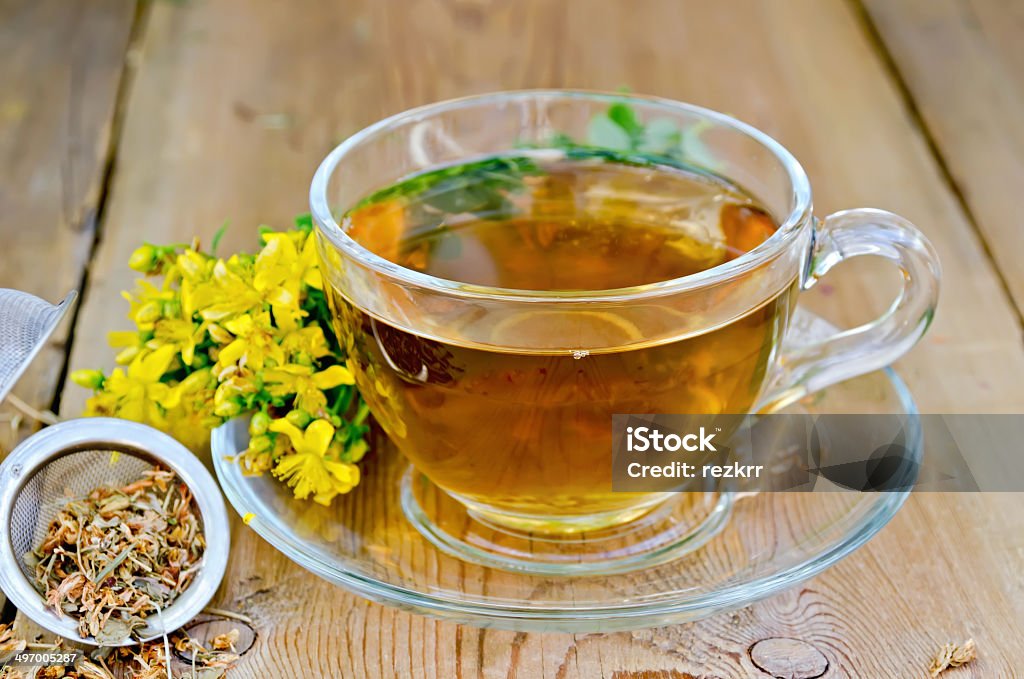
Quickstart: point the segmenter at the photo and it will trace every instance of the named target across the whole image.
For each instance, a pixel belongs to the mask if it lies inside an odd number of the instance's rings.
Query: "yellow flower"
[[[242,397],[255,392],[257,387],[254,382],[249,376],[241,374],[237,367],[232,366],[217,376],[220,383],[214,394],[213,405],[213,413],[220,417],[232,417],[241,413],[242,409]]]
[[[303,267],[302,276],[303,283],[312,289],[322,290],[323,286],[322,276],[319,267],[319,258],[317,252],[317,245],[315,231],[310,231],[303,242],[300,254],[300,263]]]
[[[198,285],[190,292],[189,306],[194,306],[205,320],[219,321],[262,309],[264,298],[262,294],[253,287],[245,270],[237,256],[226,261],[218,260],[213,268],[212,277],[209,281]]]
[[[217,260],[209,256],[191,249],[187,249],[178,255],[175,261],[175,265],[179,272],[182,280],[194,282],[202,282],[208,280],[211,276]]]
[[[89,417],[117,417],[117,411],[118,397],[108,391],[103,390],[96,393],[87,399],[86,405],[82,416]]]
[[[129,318],[134,322],[140,331],[151,331],[156,321],[163,317],[165,309],[168,303],[175,303],[176,293],[172,290],[163,290],[144,280],[139,280],[134,293],[123,293],[122,295],[130,304]]]
[[[118,417],[161,427],[166,425],[165,411],[179,405],[180,393],[160,381],[177,355],[176,349],[171,346],[165,346],[158,349],[141,353],[132,361],[126,372],[119,368],[114,370],[104,385],[104,390],[116,399],[116,413]]]
[[[316,289],[322,289],[322,278],[320,273],[315,232],[311,230],[308,234],[302,231],[280,232],[267,232],[262,235],[265,244],[270,245],[274,240],[289,242],[279,244],[290,261],[291,275],[298,281],[307,286]]]
[[[262,370],[268,360],[273,360],[276,366],[285,363],[284,352],[274,336],[269,313],[265,312],[255,315],[243,315],[220,324],[234,335],[234,339],[219,351],[217,366],[219,371],[234,364],[256,371]]]
[[[156,322],[154,329],[154,338],[147,343],[147,347],[155,349],[164,346],[172,346],[181,354],[182,362],[187,366],[192,366],[194,359],[196,345],[202,341],[205,330],[204,325],[196,325],[192,320],[178,319],[163,319]]]
[[[357,463],[367,450],[364,434],[365,404],[359,399],[360,415],[334,414],[328,408],[327,394],[354,383],[354,375],[343,361],[354,340],[349,332],[340,345],[328,330],[334,320],[319,296],[324,285],[310,216],[297,217],[295,230],[261,233],[261,250],[256,254],[237,254],[223,260],[202,251],[197,238],[189,245],[142,245],[130,257],[129,266],[146,275],[125,298],[129,301],[133,330],[108,333],[109,344],[117,349],[117,368],[107,377],[99,370],[76,370],[68,377],[91,392],[84,414],[126,418],[150,424],[174,436],[198,452],[209,447],[209,431],[231,417],[252,415],[249,448],[236,456],[246,474],[270,472],[290,485],[296,496],[326,504],[359,483]],[[344,390],[345,402],[358,394]],[[344,426],[345,436],[337,433],[333,425]],[[288,413],[275,422],[270,413],[280,415]]]
[[[270,430],[288,437],[295,452],[281,456],[272,473],[291,487],[296,498],[305,499],[312,495],[314,501],[327,506],[336,495],[347,492],[359,483],[359,469],[355,465],[330,459],[326,455],[335,432],[334,427],[325,420],[314,420],[304,432],[282,418],[271,423]]]
[[[199,309],[197,305],[196,291],[199,286],[208,282],[212,276],[216,260],[193,250],[186,250],[177,257],[175,267],[180,277],[180,298],[184,318],[191,319]]]
[[[256,259],[254,271],[253,287],[260,292],[271,305],[277,325],[285,331],[294,330],[298,325],[298,321],[306,314],[299,308],[300,294],[300,287],[307,275],[308,264],[298,251],[295,244],[287,234],[277,233],[268,233],[263,235],[266,244]],[[315,271],[315,258],[313,265]]]
[[[318,372],[311,366],[289,364],[265,371],[264,378],[269,393],[273,396],[283,396],[295,394],[295,407],[310,413],[319,413],[327,404],[323,391],[342,385],[354,385],[354,378],[347,368],[335,365]]]
[[[210,321],[222,321],[250,313],[262,312],[269,304],[278,327],[285,331],[294,330],[306,313],[300,307],[300,280],[294,278],[299,259],[294,246],[288,239],[272,239],[255,260],[236,255],[227,260],[217,260],[212,269],[212,276],[204,282],[183,287],[183,308],[199,312],[203,319]]]
[[[209,444],[209,431],[222,423],[222,419],[213,413],[213,403],[215,379],[208,368],[191,374],[173,388],[179,401],[178,405],[167,413],[168,429],[171,434],[195,452],[203,452]]]
[[[331,353],[327,340],[322,328],[317,325],[310,325],[293,331],[284,336],[281,342],[282,348],[288,356],[298,360],[292,361],[305,364],[326,356]]]
[[[115,361],[121,365],[126,365],[131,363],[146,346],[146,334],[135,331],[112,331],[108,333],[108,344],[113,348],[118,348],[122,350],[116,354]]]

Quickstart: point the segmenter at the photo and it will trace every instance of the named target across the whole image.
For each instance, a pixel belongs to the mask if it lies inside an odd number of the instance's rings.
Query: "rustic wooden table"
[[[347,0],[338,2],[303,0],[1,0],[0,20],[0,283],[55,300],[72,287],[84,291],[83,305],[14,391],[28,403],[73,417],[83,405],[83,392],[63,379],[69,369],[110,364],[104,332],[126,323],[117,292],[133,282],[126,261],[140,241],[171,242],[209,236],[230,218],[226,248],[250,248],[257,223],[284,225],[305,208],[311,172],[330,147],[364,125],[403,108],[468,93],[529,87],[628,88],[725,110],[772,134],[795,153],[812,176],[818,213],[867,204],[900,212],[927,232],[942,256],[945,290],[930,336],[897,366],[926,412],[1021,412],[1024,408],[1024,238],[1017,201],[1024,189],[1024,3],[1012,0],[608,0]],[[981,657],[944,677],[1016,677],[1024,648],[1024,500],[1016,494],[923,494],[914,496],[891,524],[862,550],[800,587],[733,614],[669,628],[607,635],[530,634],[489,631],[430,620],[368,603],[310,575],[235,522],[232,562],[217,605],[253,615],[260,637],[234,673],[240,677],[566,677],[667,678],[763,676],[748,658],[751,645],[770,636],[800,639],[828,659],[827,677],[920,677],[941,644],[974,637]],[[833,319],[852,324],[882,307],[892,289],[871,265],[852,264],[835,275]]]

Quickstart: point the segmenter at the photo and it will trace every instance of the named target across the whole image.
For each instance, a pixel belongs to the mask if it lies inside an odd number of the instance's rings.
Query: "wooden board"
[[[131,1],[19,0],[0,3],[0,172],[0,231],[3,235],[4,255],[0,256],[0,287],[19,288],[56,303],[69,291],[80,286],[96,233],[97,210],[110,151],[110,135],[135,9]],[[68,324],[63,325],[13,390],[34,408],[49,408],[63,368]],[[10,449],[17,440],[4,421],[0,426],[0,451]],[[9,417],[15,412],[7,406],[1,413]]]
[[[976,225],[992,245],[991,253],[1020,311],[1024,311],[1024,229],[1020,229],[1020,213],[1017,204],[1024,178],[1024,4],[1000,0],[866,0],[865,5],[914,100],[959,193],[976,220]]]
[[[112,194],[75,341],[72,368],[110,364],[103,333],[122,323],[117,291],[132,284],[126,258],[142,239],[165,242],[209,235],[227,218],[234,224],[224,248],[248,246],[256,223],[282,224],[305,208],[308,180],[319,159],[341,138],[382,115],[442,97],[527,86],[628,87],[723,109],[767,130],[795,152],[812,176],[819,212],[868,204],[897,211],[917,222],[933,238],[945,265],[945,290],[933,332],[899,367],[926,411],[1020,411],[1024,398],[1024,362],[1017,317],[988,258],[857,14],[842,0],[716,3],[651,0],[644,2],[383,2],[311,3],[300,9],[282,1],[195,0],[185,3],[154,2],[142,43],[138,81],[130,94]],[[236,522],[231,569],[217,602],[220,607],[245,611],[257,619],[260,639],[238,668],[237,676],[759,677],[747,649],[767,637],[793,637],[812,646],[830,662],[829,677],[924,676],[930,657],[944,643],[974,636],[982,653],[979,661],[951,676],[1011,676],[1022,653],[1024,604],[1017,582],[1024,563],[1019,496],[928,495],[914,498],[887,529],[866,548],[808,584],[742,611],[691,625],[614,635],[514,634],[436,622],[368,603],[325,584],[293,565]],[[852,264],[834,286],[835,318],[848,321],[886,302],[884,288]],[[77,412],[84,395],[70,387],[63,401],[65,415]]]

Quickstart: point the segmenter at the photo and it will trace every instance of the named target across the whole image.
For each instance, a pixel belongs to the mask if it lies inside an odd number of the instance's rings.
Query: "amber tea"
[[[382,426],[419,470],[470,508],[501,523],[541,530],[586,516],[590,528],[644,512],[656,499],[611,492],[611,415],[618,413],[741,413],[753,408],[775,348],[788,320],[797,282],[792,284],[755,309],[716,327],[650,340],[631,316],[601,307],[564,312],[519,310],[506,314],[437,309],[433,313],[452,313],[451,336],[441,341],[402,329],[367,314],[334,289],[331,300],[359,387]],[[755,247],[773,234],[777,223],[750,195],[714,177],[673,167],[633,165],[601,159],[539,154],[491,158],[414,177],[369,198],[346,215],[345,229],[362,246],[401,266],[439,278],[493,288],[553,291],[591,291],[646,286],[706,271]],[[649,313],[687,315],[687,308],[666,308]]]

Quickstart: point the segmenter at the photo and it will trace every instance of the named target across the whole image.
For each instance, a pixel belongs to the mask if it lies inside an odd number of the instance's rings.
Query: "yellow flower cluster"
[[[250,416],[250,448],[238,458],[248,474],[269,472],[292,487],[295,496],[328,505],[336,495],[350,491],[361,479],[357,463],[365,453],[368,409],[359,396],[330,323],[330,315],[323,288],[309,215],[297,218],[295,230],[280,232],[262,230],[262,249],[257,255],[237,254],[223,260],[201,251],[199,245],[143,246],[131,255],[130,267],[160,281],[140,280],[134,293],[125,293],[135,330],[110,333],[109,342],[117,351],[117,367],[108,375],[96,370],[77,370],[70,376],[77,384],[93,390],[85,415],[119,417],[151,425],[171,434],[196,451],[207,446],[211,429],[236,416]]]

